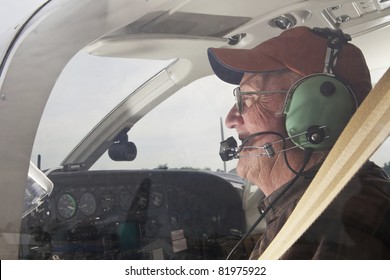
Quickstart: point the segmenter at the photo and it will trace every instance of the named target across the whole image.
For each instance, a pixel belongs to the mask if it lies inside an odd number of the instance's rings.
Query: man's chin
[[[236,174],[242,178],[247,179],[248,167],[248,158],[239,158],[236,168]]]

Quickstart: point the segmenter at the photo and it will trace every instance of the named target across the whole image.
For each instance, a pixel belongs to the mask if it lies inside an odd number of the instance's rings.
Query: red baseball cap
[[[301,26],[286,30],[278,36],[265,41],[251,49],[217,48],[208,48],[208,55],[210,64],[215,74],[223,81],[234,84],[239,84],[245,72],[254,73],[270,72],[289,69],[304,76],[317,73],[324,73],[326,51],[328,46],[328,39],[318,34],[308,27]],[[359,104],[363,101],[372,88],[370,73],[364,57],[360,49],[354,45],[346,42],[342,47],[337,58],[336,65],[333,69],[333,73],[347,84],[354,92]]]

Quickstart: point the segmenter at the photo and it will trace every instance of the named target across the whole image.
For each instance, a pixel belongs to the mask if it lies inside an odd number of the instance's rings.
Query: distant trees
[[[172,170],[205,170],[209,171],[212,170],[208,167],[200,168],[194,168],[189,166],[185,167],[175,168],[169,168],[167,163],[163,163],[165,164],[160,164],[154,169],[163,170],[169,170],[167,169]]]
[[[157,168],[157,169],[162,170],[167,170],[168,168],[168,164],[166,163],[164,164],[159,164]]]

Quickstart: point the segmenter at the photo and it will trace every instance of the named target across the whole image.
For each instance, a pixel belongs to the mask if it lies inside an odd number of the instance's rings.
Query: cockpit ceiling
[[[233,47],[248,48],[255,46],[260,42],[278,34],[284,29],[300,25],[329,27],[334,29],[339,28],[353,37],[361,35],[367,32],[383,28],[390,24],[390,0],[364,0],[360,1],[333,1],[329,2],[311,1],[291,1],[282,7],[280,1],[266,11],[259,4],[258,9],[253,9],[249,12],[243,7],[234,11],[230,9],[221,7],[220,13],[204,13],[199,7],[191,12],[185,9],[192,1],[185,4],[175,10],[163,10],[150,12],[121,28],[91,43],[85,50],[91,54],[100,56],[151,59],[191,58],[198,50],[210,47],[220,47],[229,44]],[[231,39],[240,36],[236,42]],[[257,33],[261,30],[261,34]]]
[[[219,38],[227,36],[231,32],[251,21],[250,25],[262,23],[280,30],[297,25],[306,24],[315,26],[326,25],[332,28],[346,28],[364,23],[371,22],[390,14],[390,0],[333,1],[275,1],[272,5],[267,3],[267,8],[260,3],[263,1],[258,1],[258,4],[253,3],[246,7],[251,7],[251,9],[245,8],[246,0],[238,7],[222,7],[220,1],[215,1],[214,5],[218,3],[220,7],[217,12],[216,10],[207,12],[203,10],[192,1],[187,2],[181,6],[171,10],[154,11],[143,16],[137,20],[118,30],[108,35],[111,36],[121,36],[133,34],[160,34],[183,35],[198,37],[210,37]],[[275,24],[275,20],[286,19],[291,19],[291,25]],[[370,24],[371,26],[376,25],[383,25],[383,22]],[[192,7],[191,12],[187,11],[188,6]],[[209,6],[203,0],[203,6]]]
[[[369,31],[376,30],[388,26],[390,23],[390,0],[363,0],[361,1],[353,1],[336,5],[332,5],[322,10],[321,14],[324,18],[331,26],[333,28],[350,29],[349,33],[352,35],[359,35]]]
[[[165,12],[153,12],[146,15],[134,22],[117,31],[110,35],[117,36],[135,34],[168,34],[183,35],[199,37],[214,37],[218,38],[223,37],[231,31],[252,19],[248,17],[213,15],[183,12],[176,12],[172,14]]]

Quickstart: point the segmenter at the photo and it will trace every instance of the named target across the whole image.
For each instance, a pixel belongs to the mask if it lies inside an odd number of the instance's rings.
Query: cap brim
[[[239,85],[244,73],[254,73],[271,72],[283,70],[287,68],[285,65],[261,52],[250,49],[237,49],[215,48],[208,48],[208,56],[210,64],[215,74],[222,80],[228,83]]]

